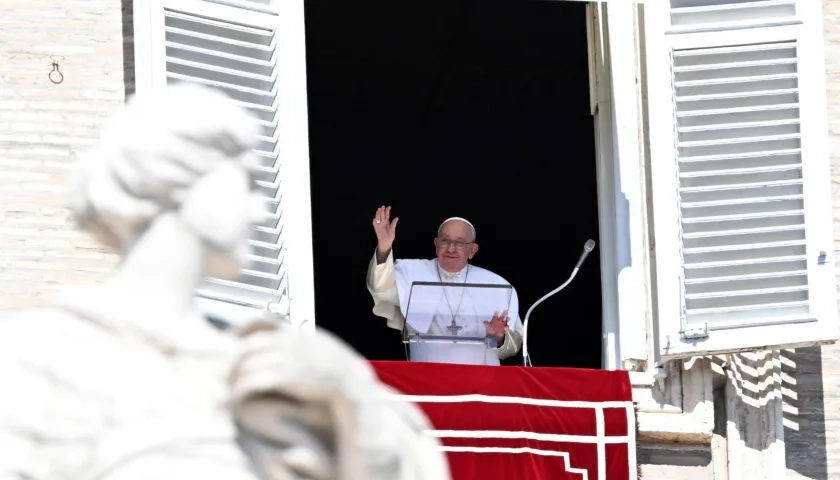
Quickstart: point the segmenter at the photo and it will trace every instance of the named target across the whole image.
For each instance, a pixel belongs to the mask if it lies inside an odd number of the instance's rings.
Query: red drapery
[[[401,392],[398,398],[417,403],[428,415],[435,429],[432,433],[440,438],[447,452],[453,480],[513,479],[518,480],[636,480],[635,417],[628,372],[557,368],[492,367],[411,362],[372,362],[380,380]]]

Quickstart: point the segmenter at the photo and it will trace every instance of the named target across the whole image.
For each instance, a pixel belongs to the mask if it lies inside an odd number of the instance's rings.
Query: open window
[[[308,0],[307,27],[315,282],[317,325],[338,335],[371,360],[406,358],[398,333],[371,313],[372,301],[363,281],[376,242],[370,219],[377,205],[391,205],[400,220],[394,251],[397,258],[433,258],[436,229],[442,220],[453,215],[467,217],[476,225],[480,250],[473,263],[501,275],[518,290],[521,317],[535,301],[565,281],[588,238],[600,244],[568,288],[534,309],[529,330],[529,346],[535,365],[594,367],[602,367],[601,276],[596,256],[609,248],[599,227],[600,191],[612,188],[612,179],[602,187],[597,165],[590,102],[585,2],[499,0],[476,2],[431,1],[415,4],[374,0],[350,3],[340,0]],[[507,364],[521,364],[521,359],[509,358]]]
[[[825,92],[821,2],[802,0],[767,2],[748,0],[670,0],[670,6],[645,7],[645,27],[654,233],[656,256],[659,355],[664,359],[746,350],[791,347],[832,342],[838,339]]]
[[[451,115],[449,130],[464,138],[465,125],[487,127],[472,136],[472,146],[442,145],[441,150],[463,150],[457,171],[464,171],[466,158],[477,162],[482,182],[521,188],[521,194],[507,188],[508,197],[525,203],[516,208],[499,195],[500,207],[466,208],[490,226],[500,218],[517,218],[520,224],[548,225],[540,238],[553,246],[541,253],[541,264],[528,265],[540,275],[525,270],[509,233],[482,227],[482,239],[495,259],[491,269],[514,271],[524,308],[557,284],[556,272],[546,266],[564,267],[588,238],[598,235],[604,281],[592,259],[564,295],[535,314],[555,318],[574,310],[587,330],[573,341],[587,356],[586,366],[596,366],[598,345],[603,337],[604,368],[619,368],[623,358],[646,359],[645,296],[639,293],[643,283],[643,196],[640,190],[638,85],[628,79],[639,77],[632,5],[624,0],[610,1],[611,19],[607,25],[606,2],[592,2],[585,17],[583,1],[482,3],[449,16],[457,29],[431,39],[454,44],[492,42],[464,68],[489,77],[451,81],[453,67],[441,52],[431,52],[440,64],[441,85],[412,89],[450,99],[447,107],[460,114],[464,107],[451,102],[478,94],[494,82],[511,79],[498,97],[527,100],[505,118],[492,119],[498,112],[479,112],[475,118]],[[339,112],[341,95],[355,101],[360,97],[356,84],[381,82],[387,88],[409,83],[418,75],[399,75],[399,61],[379,76],[365,61],[349,72],[335,67],[360,52],[366,61],[393,38],[361,25],[407,27],[399,21],[420,16],[417,10],[404,6],[384,7],[371,1],[359,6],[338,2],[308,2],[311,23],[339,39],[319,52],[319,35],[310,37],[313,98],[310,107],[314,128],[308,128],[303,2],[268,0],[136,0],[134,9],[137,89],[139,95],[172,82],[194,82],[221,89],[258,117],[262,123],[260,185],[273,214],[253,232],[251,261],[238,280],[206,279],[199,292],[199,303],[207,313],[237,322],[272,304],[299,325],[314,320],[316,286],[313,276],[313,209],[325,204],[327,222],[338,230],[316,229],[315,240],[322,239],[320,254],[330,269],[319,273],[322,326],[337,330],[329,321],[342,322],[349,329],[363,331],[345,320],[346,312],[367,310],[369,302],[356,267],[343,251],[368,252],[368,226],[355,214],[378,204],[353,205],[363,191],[376,195],[375,202],[390,201],[379,189],[360,185],[359,171],[389,171],[395,162],[392,154],[383,168],[370,168],[371,149],[383,143],[383,130],[396,138],[417,127],[386,111],[377,122],[361,122],[358,105],[350,101],[350,118],[318,120],[319,111]],[[342,132],[358,125],[380,132],[357,154],[347,150],[362,137],[326,135],[317,127],[333,123]],[[596,124],[598,152],[593,152],[592,127],[586,102],[586,64],[583,26],[590,27],[592,112]],[[416,225],[433,224],[451,213],[451,199],[443,198],[438,212],[423,204],[412,213]],[[426,256],[427,245],[418,245],[415,255],[405,240],[426,235],[421,231],[404,233],[401,254]],[[440,179],[429,178],[406,196],[427,198]],[[535,352],[557,350],[551,334],[535,335]],[[429,171],[429,159],[442,158],[437,152],[415,158],[416,171]],[[433,5],[425,5],[430,24],[440,24],[441,10]],[[324,162],[323,145],[336,145],[340,153]],[[317,74],[333,78],[333,87],[318,89]],[[309,135],[313,137],[313,174],[310,182]],[[519,50],[518,54],[498,60],[498,50]],[[411,167],[405,152],[399,152],[400,168]],[[421,136],[408,144],[429,147],[430,142]],[[390,58],[421,60],[404,51]],[[543,321],[543,328],[563,328],[558,322]],[[445,127],[440,118],[429,116],[426,122]],[[371,341],[366,330],[353,345]],[[564,354],[579,359],[584,356],[567,347]],[[342,252],[336,255],[335,238],[342,238]],[[459,24],[467,14],[476,15],[475,21]],[[506,130],[493,131],[494,124],[509,124]],[[326,25],[324,16],[333,16],[336,25]],[[344,192],[340,202],[327,197]],[[420,21],[420,34],[431,32]],[[591,189],[584,196],[575,192],[579,188]],[[354,238],[367,243],[355,249]],[[526,40],[514,28],[529,32]],[[480,191],[464,198],[487,196]],[[345,60],[333,61],[337,50]],[[536,195],[555,195],[542,201]],[[552,232],[563,225],[563,235]],[[487,159],[498,158],[496,168]],[[427,43],[419,33],[415,41]]]
[[[209,313],[235,321],[254,314],[254,309],[262,310],[273,304],[281,314],[291,314],[293,323],[300,324],[313,320],[314,304],[312,292],[311,225],[309,214],[309,181],[303,2],[299,0],[278,2],[270,0],[136,0],[135,5],[135,49],[138,96],[174,82],[191,82],[220,89],[258,118],[261,129],[257,151],[259,188],[270,211],[264,222],[255,227],[250,242],[249,264],[235,281],[207,278],[198,292],[201,307]],[[294,209],[283,209],[284,205],[294,205]]]

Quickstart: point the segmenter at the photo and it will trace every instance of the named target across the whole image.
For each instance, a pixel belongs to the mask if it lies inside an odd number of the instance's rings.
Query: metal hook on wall
[[[52,70],[49,72],[48,77],[52,83],[57,84],[61,84],[64,79],[64,75],[59,69],[59,62],[65,58],[63,56],[51,55],[52,65]]]

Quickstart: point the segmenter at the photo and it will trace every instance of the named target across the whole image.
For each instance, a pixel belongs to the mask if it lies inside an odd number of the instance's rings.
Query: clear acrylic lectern
[[[488,365],[499,365],[496,350],[497,344],[495,338],[488,338],[484,321],[490,321],[495,313],[501,313],[509,309],[513,291],[512,286],[504,284],[485,284],[430,282],[413,282],[407,304],[403,312],[407,323],[403,331],[403,341],[407,348],[407,357],[409,361]]]

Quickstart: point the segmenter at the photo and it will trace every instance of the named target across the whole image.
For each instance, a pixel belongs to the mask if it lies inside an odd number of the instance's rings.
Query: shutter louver
[[[252,254],[249,258],[249,264],[236,281],[208,278],[199,290],[200,296],[232,303],[263,308],[270,301],[278,302],[286,293],[286,281],[283,263],[278,113],[278,61],[277,36],[274,28],[244,25],[166,8],[164,12],[166,74],[167,82],[193,82],[219,89],[251,112],[258,120],[262,131],[256,151],[259,162],[257,174],[258,185],[270,213],[262,223],[256,227],[250,241]],[[255,3],[271,3],[267,0]]]
[[[745,321],[779,318],[808,314],[808,289],[797,70],[796,42],[673,51],[672,61],[677,138],[680,214],[684,276],[685,322],[689,328],[698,324],[724,322],[728,325]]]
[[[278,13],[277,9],[273,6],[276,0],[200,0],[205,2],[234,7],[252,11],[276,14]]]
[[[757,24],[778,24],[796,21],[796,0],[670,0],[670,22],[673,29],[683,31],[699,31],[751,27]]]

